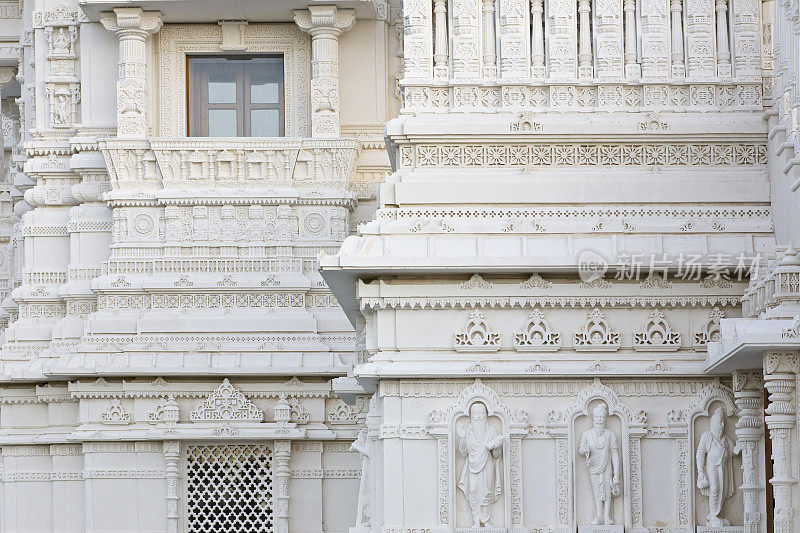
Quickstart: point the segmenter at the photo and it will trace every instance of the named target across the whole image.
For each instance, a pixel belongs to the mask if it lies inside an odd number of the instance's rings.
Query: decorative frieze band
[[[680,166],[698,167],[766,165],[766,145],[758,143],[735,143],[596,143],[564,143],[536,144],[530,143],[508,144],[420,144],[412,146],[401,146],[399,163],[402,168],[452,167],[512,167],[519,168],[542,167],[627,167]]]
[[[405,109],[412,112],[424,112],[451,108],[475,112],[524,109],[538,111],[558,110],[581,111],[604,111],[626,108],[672,110],[757,110],[761,109],[763,89],[762,83],[669,85],[623,85],[615,84],[592,86],[570,85],[525,85],[491,86],[461,85],[450,87],[435,87],[423,81],[424,85],[404,86]]]

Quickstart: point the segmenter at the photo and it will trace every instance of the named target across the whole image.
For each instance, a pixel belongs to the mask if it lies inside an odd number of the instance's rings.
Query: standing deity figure
[[[591,525],[612,525],[613,521],[611,517],[611,501],[613,496],[617,496],[620,491],[619,479],[620,461],[618,441],[616,436],[613,432],[606,428],[607,408],[606,404],[600,404],[592,410],[593,427],[582,434],[579,446],[578,453],[585,455],[595,507],[595,515]]]
[[[710,422],[710,429],[701,435],[696,454],[696,462],[698,475],[697,485],[703,495],[709,498],[709,510],[707,518],[707,525],[713,527],[720,527],[729,525],[729,521],[719,518],[724,500],[733,495],[734,491],[733,468],[732,457],[735,453],[734,448],[734,442],[724,434],[724,416],[722,408],[718,408],[713,412]]]
[[[484,527],[488,525],[492,504],[496,502],[502,492],[500,474],[500,457],[502,453],[503,437],[489,424],[487,408],[483,403],[477,402],[471,405],[469,410],[470,422],[466,427],[462,425],[457,426],[459,438],[458,448],[460,454],[466,458],[457,486],[464,494],[469,504],[474,528]]]
[[[369,443],[366,429],[361,429],[358,434],[357,438],[351,445],[349,449],[352,452],[358,452],[361,456],[361,463],[362,467],[358,500],[358,512],[356,520],[356,527],[368,527],[371,522],[371,512],[369,502],[370,497],[369,464]]]

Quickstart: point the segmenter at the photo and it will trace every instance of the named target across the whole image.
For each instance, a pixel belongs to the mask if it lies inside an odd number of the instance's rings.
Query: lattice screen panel
[[[261,444],[247,445],[214,445],[188,446],[186,464],[187,494],[187,530],[191,533],[273,533],[272,464],[272,451],[268,446]]]

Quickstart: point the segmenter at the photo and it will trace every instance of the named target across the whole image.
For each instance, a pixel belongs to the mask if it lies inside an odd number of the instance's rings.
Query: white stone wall
[[[346,405],[334,393],[333,380],[347,375],[355,355],[355,333],[315,268],[319,251],[334,253],[340,242],[374,211],[377,185],[390,171],[381,129],[399,109],[392,80],[399,78],[398,8],[382,4],[349,9],[326,8],[306,20],[308,4],[296,3],[278,13],[260,8],[237,17],[244,22],[220,25],[220,5],[160,14],[127,3],[77,6],[77,2],[49,1],[0,6],[0,26],[13,41],[0,45],[0,77],[4,87],[1,118],[5,149],[0,207],[0,295],[3,299],[0,410],[0,531],[198,531],[197,503],[222,497],[225,490],[247,491],[253,497],[218,514],[228,520],[268,512],[267,531],[345,532],[355,521],[361,460],[350,448],[363,409]],[[253,53],[283,53],[286,62],[286,139],[190,139],[186,137],[185,54],[216,54],[232,49]],[[321,111],[311,87],[337,83],[344,78],[331,115]],[[237,530],[232,521],[211,528]],[[219,491],[198,494],[198,484]],[[258,463],[258,475],[241,474]],[[336,23],[330,28],[325,17],[333,12]]]

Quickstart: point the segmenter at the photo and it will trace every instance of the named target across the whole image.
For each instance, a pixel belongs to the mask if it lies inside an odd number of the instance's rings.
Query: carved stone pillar
[[[295,23],[304,31],[308,32],[312,38],[312,74],[311,87],[312,137],[338,137],[340,133],[339,113],[340,109],[338,61],[338,37],[353,26],[355,19],[355,11],[338,9],[334,6],[310,6],[308,10],[294,10]]]
[[[274,448],[273,457],[275,462],[273,486],[275,503],[274,505],[276,533],[289,533],[289,504],[288,485],[290,474],[289,463],[291,455],[291,441],[287,440],[277,440],[274,444]]]
[[[774,501],[774,533],[786,533],[795,532],[794,505],[794,487],[797,482],[792,450],[795,438],[796,417],[794,395],[796,379],[800,364],[800,356],[796,353],[766,353],[763,359],[765,387],[769,393],[769,404],[766,410],[767,415],[765,419],[772,445],[773,477],[769,480],[773,487]]]
[[[531,40],[531,62],[532,68],[531,75],[533,78],[540,79],[545,77],[545,66],[543,18],[543,0],[531,0],[531,23],[532,27]]]
[[[495,0],[482,0],[483,25],[484,29],[483,36],[483,75],[487,78],[494,78],[497,73],[496,65],[497,57],[495,43],[495,25],[494,21],[495,7]]]
[[[106,29],[117,34],[119,38],[119,78],[117,84],[117,137],[122,138],[142,138],[148,135],[147,88],[145,72],[146,56],[145,42],[147,37],[157,32],[162,26],[161,13],[154,11],[144,11],[140,8],[116,8],[113,13],[106,13],[101,18],[101,22]]]
[[[166,465],[165,472],[166,481],[167,519],[167,533],[178,533],[178,503],[180,490],[179,471],[180,443],[176,441],[168,441],[163,443],[163,451]]]
[[[578,0],[579,26],[579,51],[578,58],[579,62],[578,69],[580,78],[591,78],[592,74],[592,59],[591,44],[590,21],[590,14],[591,4],[590,0]]]
[[[759,494],[763,489],[759,482],[761,475],[759,455],[759,444],[763,435],[763,376],[760,370],[736,371],[733,376],[734,394],[735,402],[739,410],[739,415],[736,424],[736,451],[742,453],[742,460],[743,482],[740,488],[743,495],[744,517],[744,533],[758,533],[761,520],[759,501]]]
[[[685,76],[685,70],[683,46],[682,11],[682,0],[671,0],[670,4],[671,20],[671,51],[672,73],[673,77],[680,77]]]
[[[636,4],[635,0],[625,0],[623,5],[624,11],[624,35],[625,51],[624,55],[625,63],[625,74],[628,79],[638,79],[641,75],[639,63],[637,63],[636,30]]]
[[[729,44],[727,15],[728,11],[728,4],[727,0],[716,0],[717,28],[717,75],[721,77],[729,77],[732,75],[731,68],[731,57]]]
[[[446,0],[434,0],[434,14],[435,18],[434,33],[434,75],[437,77],[446,77],[448,72],[447,63],[448,58],[447,41],[447,24],[446,20],[447,12],[447,4]]]

